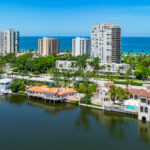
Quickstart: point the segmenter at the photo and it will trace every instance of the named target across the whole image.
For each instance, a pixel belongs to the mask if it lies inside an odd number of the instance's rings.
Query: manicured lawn
[[[91,104],[91,105],[99,107],[102,107],[102,105],[95,104]]]
[[[129,83],[126,81],[114,81],[115,84],[122,84],[127,85]],[[130,84],[132,85],[139,86],[143,86],[143,84],[141,83],[131,81]]]
[[[71,100],[69,101],[78,105],[79,103],[79,101],[77,100]]]

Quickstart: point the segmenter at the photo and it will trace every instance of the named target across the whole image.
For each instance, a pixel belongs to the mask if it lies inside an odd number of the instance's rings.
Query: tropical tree
[[[115,103],[117,96],[117,91],[115,87],[116,86],[111,86],[109,90],[109,94],[112,101]]]
[[[127,99],[127,95],[128,97],[127,92],[127,91],[120,87],[111,86],[109,90],[109,94],[111,98],[111,100],[115,103],[116,100],[119,100],[122,104],[123,100]]]
[[[128,97],[127,92],[128,91],[126,91],[122,88],[121,87],[117,87],[116,90],[116,96],[118,100],[119,100],[122,104],[123,100],[127,99],[127,95]]]
[[[24,80],[14,79],[10,87],[12,91],[12,92],[17,93],[19,91],[24,91],[26,86],[26,85]]]
[[[85,70],[85,69],[87,66],[87,60],[89,57],[89,55],[82,55],[84,56],[79,56],[79,58],[77,62],[76,63],[76,67],[77,65],[80,69]]]
[[[40,72],[38,71],[34,71],[33,74],[36,75],[40,75]]]
[[[89,65],[94,69],[94,72],[95,70],[98,78],[100,67],[99,62],[100,64],[100,60],[97,56],[95,59],[94,57],[94,60],[90,62],[89,61]]]

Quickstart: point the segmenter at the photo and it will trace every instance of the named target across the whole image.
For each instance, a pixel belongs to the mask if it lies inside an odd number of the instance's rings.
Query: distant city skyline
[[[7,30],[11,28],[15,29],[20,31],[20,36],[90,36],[91,30],[92,30],[92,26],[98,23],[107,22],[111,22],[120,25],[122,29],[122,36],[139,37],[150,37],[150,2],[146,0],[141,1],[139,0],[134,1],[128,0],[124,1],[116,0],[109,0],[105,1],[97,0],[78,0],[74,1],[64,0],[59,0],[55,1],[49,0],[6,0],[4,1],[0,1],[0,7],[1,19],[0,30]]]

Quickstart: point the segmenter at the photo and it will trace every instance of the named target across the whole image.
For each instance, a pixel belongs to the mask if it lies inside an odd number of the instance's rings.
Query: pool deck
[[[112,105],[115,106],[120,109],[111,108],[111,106],[109,109],[104,106],[105,107],[100,107],[91,105],[85,104],[80,103],[79,105],[81,106],[93,108],[107,111],[112,112],[124,113],[125,114],[133,115],[137,116],[138,114],[138,112],[136,111],[131,110],[127,109],[121,109],[121,105],[120,107],[116,105]]]

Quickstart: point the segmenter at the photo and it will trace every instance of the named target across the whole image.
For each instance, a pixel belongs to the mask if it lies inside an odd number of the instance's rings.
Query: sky
[[[72,0],[13,0],[0,0],[0,30],[6,30],[12,28],[20,31],[20,36],[89,36],[93,25],[98,23],[107,22],[111,22],[120,25],[122,29],[122,36],[137,37],[150,37],[150,0]]]

